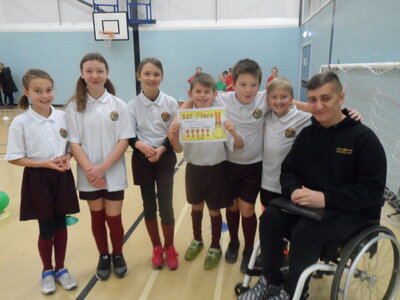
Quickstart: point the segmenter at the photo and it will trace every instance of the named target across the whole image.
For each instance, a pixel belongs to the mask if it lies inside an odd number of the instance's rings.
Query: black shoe
[[[124,259],[123,254],[113,254],[112,256],[112,260],[114,269],[114,273],[115,273],[117,277],[121,278],[126,276],[128,273],[128,269],[126,263]]]
[[[96,273],[95,275],[98,280],[107,280],[109,277],[111,273],[111,256],[108,254],[104,255],[100,255],[98,263]]]
[[[236,262],[238,257],[238,253],[240,245],[240,242],[238,241],[234,242],[230,242],[226,251],[225,256],[225,261],[232,264]]]
[[[246,273],[251,256],[252,252],[252,249],[244,249],[243,251],[243,255],[241,263],[240,268],[241,273]]]

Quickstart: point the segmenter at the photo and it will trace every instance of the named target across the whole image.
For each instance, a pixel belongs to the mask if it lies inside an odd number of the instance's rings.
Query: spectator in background
[[[224,91],[226,89],[226,85],[224,81],[225,78],[223,74],[221,74],[218,77],[218,79],[215,83],[215,87],[216,91]]]
[[[278,69],[277,67],[273,67],[271,70],[271,75],[272,76],[268,77],[266,85],[266,90],[268,86],[268,85],[274,78],[278,77]]]
[[[14,100],[13,93],[18,91],[18,90],[12,77],[10,68],[5,66],[3,63],[0,63],[0,84],[2,87],[3,92],[4,96],[4,105],[7,105],[7,98],[8,100],[8,105],[13,106],[14,106]]]
[[[229,75],[228,73],[226,77],[225,76],[225,81],[226,87],[225,91],[234,91],[233,86],[232,76],[231,71],[232,73],[232,68],[229,68]]]
[[[0,83],[0,106],[6,105],[4,103],[3,105],[3,101],[2,92],[1,94],[2,87]]]
[[[189,84],[190,84],[192,80],[197,74],[201,74],[202,72],[202,68],[203,67],[200,66],[196,67],[196,71],[194,75],[193,75],[187,80]]]

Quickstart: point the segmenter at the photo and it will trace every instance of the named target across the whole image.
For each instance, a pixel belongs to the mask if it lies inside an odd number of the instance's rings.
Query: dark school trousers
[[[282,263],[283,241],[284,237],[290,240],[289,257],[289,274],[283,287],[293,296],[299,278],[303,270],[309,266],[317,262],[320,256],[324,243],[329,240],[346,240],[353,236],[360,230],[366,226],[370,221],[367,217],[356,213],[346,214],[341,214],[330,219],[321,222],[291,214],[282,211],[278,208],[273,206],[267,206],[260,218],[259,228],[261,252],[262,256],[262,274],[271,283],[277,285],[283,283],[283,276],[280,269]]]

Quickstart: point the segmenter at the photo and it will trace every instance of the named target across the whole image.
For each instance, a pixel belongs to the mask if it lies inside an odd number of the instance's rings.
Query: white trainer
[[[68,270],[64,268],[55,273],[57,281],[58,281],[62,286],[65,290],[72,290],[76,288],[77,288],[77,284],[75,280]]]
[[[42,273],[41,278],[42,276],[41,283],[41,292],[46,295],[50,295],[54,293],[56,290],[55,279],[53,270],[46,270]]]

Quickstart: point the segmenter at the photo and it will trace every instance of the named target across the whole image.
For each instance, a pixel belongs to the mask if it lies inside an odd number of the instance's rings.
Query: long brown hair
[[[76,101],[77,112],[83,112],[86,110],[87,100],[87,85],[83,78],[80,76],[77,81],[76,86],[75,93],[69,101]],[[83,68],[83,64],[88,61],[92,61],[95,60],[100,62],[104,64],[108,74],[109,70],[108,64],[104,57],[99,53],[87,53],[82,59],[80,63],[80,71],[82,72]],[[111,81],[107,78],[106,82],[104,86],[107,91],[114,96],[116,94],[114,86]]]
[[[52,84],[53,87],[54,85],[54,81],[48,73],[42,70],[38,69],[31,69],[26,72],[22,78],[22,83],[25,90],[29,90],[29,84],[31,80],[40,78],[41,79],[48,79]],[[28,98],[24,93],[24,95],[20,97],[18,104],[19,104],[20,108],[25,109],[25,110],[29,108],[29,103]]]

